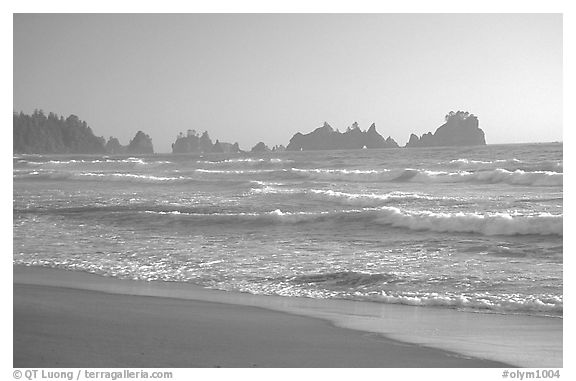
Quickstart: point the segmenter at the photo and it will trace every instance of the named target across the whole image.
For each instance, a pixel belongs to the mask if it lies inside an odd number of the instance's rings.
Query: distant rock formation
[[[152,141],[150,137],[146,134],[141,131],[138,131],[133,139],[129,143],[125,151],[130,154],[153,154],[154,152]]]
[[[372,124],[367,131],[361,131],[356,122],[343,133],[333,129],[326,121],[323,126],[308,134],[296,133],[291,139],[286,149],[287,151],[316,150],[356,149],[369,148],[399,148],[398,144],[390,137],[384,139],[376,130],[375,124]]]
[[[425,147],[448,146],[463,146],[486,145],[484,130],[479,128],[479,122],[476,116],[467,112],[459,111],[455,112],[451,111],[445,118],[446,123],[439,127],[433,135],[430,131],[419,138],[416,134],[411,134],[408,142],[404,147]]]
[[[267,152],[271,151],[269,147],[264,144],[263,142],[260,142],[256,144],[251,150],[252,153],[258,153]]]
[[[282,152],[286,150],[286,147],[283,145],[275,145],[272,149],[273,152]]]
[[[224,153],[238,153],[243,151],[239,148],[239,144],[237,142],[233,144],[231,143],[224,142],[220,142],[216,141],[220,146],[222,150],[221,152]],[[214,152],[218,152],[220,151],[216,151]]]
[[[126,146],[122,146],[117,138],[113,137],[109,137],[109,139],[105,146],[106,152],[110,154],[122,154],[126,153],[127,149],[127,147]]]
[[[182,133],[179,134],[176,140],[172,145],[172,153],[236,153],[241,152],[238,143],[230,144],[232,143],[220,142],[218,139],[214,145],[207,131],[206,131],[200,135],[194,130],[188,130],[186,136]]]

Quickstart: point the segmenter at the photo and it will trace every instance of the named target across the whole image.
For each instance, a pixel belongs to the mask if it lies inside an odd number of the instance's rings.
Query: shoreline
[[[142,325],[154,326],[153,332],[163,332],[168,338],[174,335],[167,327],[176,326],[178,331],[204,324],[205,328],[195,331],[213,346],[228,340],[219,332],[226,327],[245,324],[230,333],[235,336],[249,328],[251,322],[243,320],[248,315],[255,321],[261,321],[260,328],[272,328],[266,345],[261,345],[258,335],[244,336],[237,345],[255,348],[261,363],[254,366],[273,367],[506,367],[514,366],[562,367],[562,319],[470,313],[437,308],[405,306],[344,300],[324,300],[256,295],[205,289],[185,283],[153,282],[122,280],[81,272],[14,265],[14,366],[25,360],[27,352],[36,347],[42,335],[37,332],[31,336],[30,330],[37,329],[51,336],[49,322],[55,322],[53,313],[65,311],[64,320],[95,319],[96,326],[110,318],[124,314],[134,315],[134,311],[146,311],[147,319],[137,314],[129,319],[135,327]],[[289,352],[294,348],[286,343],[288,339],[303,344],[307,340],[316,346],[323,345],[322,353],[335,352],[329,357],[313,352],[303,357],[311,362],[288,356],[273,357],[269,353]],[[226,363],[211,365],[209,359],[219,358],[219,352],[215,351],[203,361],[170,366],[196,367],[217,366],[250,367],[249,362],[238,357],[242,351],[221,352],[230,356]],[[93,300],[95,305],[106,305],[94,311],[97,316],[83,316],[86,310],[73,307],[83,300]],[[68,334],[62,326],[54,342],[44,349],[53,353],[61,353],[51,347]],[[111,332],[103,328],[98,336],[102,346],[109,345]],[[187,320],[162,307],[168,305],[176,308],[187,316]],[[136,343],[146,339],[137,335],[126,340]],[[192,315],[201,310],[206,317],[200,321]],[[229,316],[218,325],[213,322],[223,315]],[[341,347],[353,344],[354,350]],[[352,353],[364,355],[346,358]],[[21,323],[32,319],[32,325]],[[78,335],[78,340],[85,335],[88,331]],[[76,341],[75,335],[66,339]]]

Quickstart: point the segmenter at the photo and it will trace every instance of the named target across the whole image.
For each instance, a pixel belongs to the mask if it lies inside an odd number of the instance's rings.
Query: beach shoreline
[[[122,280],[85,273],[36,267],[14,266],[14,366],[139,366],[184,367],[414,367],[496,367],[523,366],[518,363],[494,360],[487,356],[475,356],[426,344],[425,336],[420,343],[401,340],[394,334],[395,324],[392,315],[375,318],[360,306],[377,304],[346,301],[321,301],[304,298],[275,297],[209,290],[187,284]],[[127,336],[121,341],[126,345],[152,350],[139,359],[129,350],[123,351],[124,357],[109,347],[119,334]],[[399,311],[408,322],[415,312],[427,314],[435,309],[404,306],[384,305],[388,312]],[[182,348],[175,353],[154,353],[149,332],[159,335],[155,340],[170,342],[169,348]],[[82,342],[85,348],[92,347],[97,354],[108,353],[113,357],[98,360],[91,351],[82,352]],[[191,343],[198,342],[197,337],[203,337],[201,346],[172,345],[181,340]],[[249,347],[253,357],[245,358],[243,347]],[[381,328],[390,323],[389,329],[372,329],[378,321]],[[203,354],[194,361],[183,356]],[[106,329],[107,325],[113,327],[122,326],[123,330]],[[224,335],[223,330],[233,326],[237,327]],[[83,322],[92,322],[86,330]],[[46,358],[47,352],[58,358]],[[285,353],[273,357],[269,353]],[[271,331],[261,334],[260,328]],[[228,338],[242,335],[233,341]]]

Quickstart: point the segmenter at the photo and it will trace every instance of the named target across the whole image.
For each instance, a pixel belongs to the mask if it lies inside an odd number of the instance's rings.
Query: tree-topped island
[[[460,111],[456,112],[452,111],[445,116],[445,123],[436,130],[433,135],[430,131],[419,138],[416,134],[411,134],[408,142],[405,147],[424,147],[447,146],[463,146],[486,145],[484,130],[479,128],[479,123],[478,119],[475,115],[468,112]]]
[[[105,139],[94,135],[91,129],[86,122],[81,120],[75,115],[71,115],[66,118],[51,112],[46,116],[42,110],[35,110],[30,116],[21,112],[19,113],[13,112],[13,153],[35,153],[39,154],[62,153],[105,153]]]
[[[217,140],[213,143],[207,131],[205,131],[200,135],[195,129],[189,129],[186,134],[186,135],[181,132],[177,136],[176,140],[172,145],[172,153],[237,153],[241,151],[239,147],[238,143],[231,144]]]
[[[132,154],[153,154],[154,152],[152,141],[150,137],[142,131],[138,131],[133,139],[129,143],[127,147],[127,153]]]
[[[13,112],[13,153],[38,154],[119,154],[132,153],[144,154],[153,153],[152,139],[140,130],[127,146],[122,146],[116,137],[110,137],[107,143],[104,137],[95,136],[92,130],[85,121],[80,120],[78,116],[72,114],[66,118],[51,112],[46,116],[42,110],[35,110],[31,115]]]

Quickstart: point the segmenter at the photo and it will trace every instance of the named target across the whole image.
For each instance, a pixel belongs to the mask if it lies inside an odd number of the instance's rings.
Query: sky
[[[178,133],[191,129],[208,132],[213,141],[238,142],[246,151],[261,140],[271,147],[277,144],[286,145],[296,132],[307,133],[327,122],[342,131],[356,121],[364,131],[373,122],[384,137],[390,136],[403,146],[412,132],[420,135],[438,128],[449,111],[464,110],[477,115],[489,144],[562,141],[562,14],[14,14],[13,45],[13,111],[30,113],[36,108],[66,116],[73,114],[86,121],[97,136],[116,136],[126,145],[139,129],[151,136],[156,152],[169,152]]]

